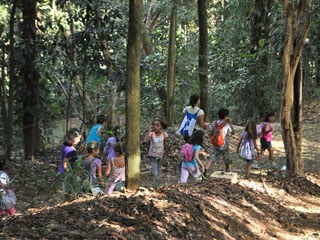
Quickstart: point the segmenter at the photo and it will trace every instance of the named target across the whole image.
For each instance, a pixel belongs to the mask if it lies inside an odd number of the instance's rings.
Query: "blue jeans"
[[[154,178],[154,184],[158,184],[160,180],[161,169],[163,162],[163,158],[157,157],[153,157],[149,156],[150,164],[151,164],[151,168]]]

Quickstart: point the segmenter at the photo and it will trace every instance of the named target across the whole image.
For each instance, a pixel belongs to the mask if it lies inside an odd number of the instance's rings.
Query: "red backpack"
[[[192,152],[193,145],[188,143],[185,143],[181,148],[180,153],[183,157],[183,160],[186,162],[191,162],[193,158],[193,150]]]
[[[217,121],[214,121],[214,127],[212,131],[211,142],[214,146],[220,147],[224,145],[224,141],[223,130],[222,130],[226,123],[225,122],[221,123],[218,127]]]

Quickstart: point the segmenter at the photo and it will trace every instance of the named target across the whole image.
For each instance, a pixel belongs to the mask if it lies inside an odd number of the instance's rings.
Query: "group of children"
[[[187,137],[184,137],[186,144],[192,144],[192,149],[193,159],[187,162],[185,154],[181,152],[180,156],[181,164],[181,174],[179,182],[183,183],[187,182],[188,176],[191,175],[197,180],[205,179],[213,162],[216,162],[220,156],[224,161],[226,173],[231,171],[232,162],[229,151],[229,135],[233,135],[235,132],[229,117],[229,110],[225,108],[221,108],[218,112],[219,119],[215,121],[210,125],[208,125],[210,132],[212,147],[211,157],[205,166],[199,157],[200,153],[205,156],[210,156],[203,150],[202,145],[204,133],[202,130],[194,130],[191,136]],[[268,111],[264,120],[261,124],[257,125],[255,121],[251,120],[247,123],[244,130],[241,134],[236,150],[240,157],[242,159],[246,161],[246,167],[245,176],[248,178],[252,167],[258,168],[257,164],[267,149],[269,153],[269,159],[271,162],[272,166],[275,166],[272,144],[272,135],[273,129],[271,124],[274,120],[274,112]],[[260,142],[261,150],[259,150],[257,141],[260,137]]]
[[[106,118],[101,114],[97,119],[97,124],[92,127],[86,141],[87,155],[81,163],[83,168],[90,172],[90,182],[96,192],[102,192],[110,194],[115,190],[119,190],[125,184],[125,161],[123,148],[116,135],[111,133],[104,147],[101,146],[102,132],[106,124]],[[210,130],[212,145],[212,150],[211,154],[206,153],[203,147],[204,131],[200,130],[192,130],[191,136],[185,137],[185,142],[192,145],[192,159],[187,161],[184,156],[180,153],[180,168],[181,172],[179,183],[186,183],[190,174],[197,180],[205,178],[212,165],[218,158],[222,157],[225,165],[225,171],[230,173],[232,164],[229,151],[229,140],[228,136],[235,133],[233,126],[229,117],[229,110],[225,108],[221,108],[218,112],[219,119],[210,124],[203,121],[203,125]],[[250,173],[251,167],[257,167],[256,164],[264,154],[266,150],[269,152],[269,159],[274,163],[272,144],[271,145],[273,129],[271,125],[274,119],[274,114],[271,112],[267,112],[264,122],[257,126],[254,120],[248,121],[237,145],[237,153],[247,162],[246,167],[246,178]],[[165,149],[165,143],[169,135],[165,130],[168,125],[159,119],[155,119],[149,129],[149,131],[142,141],[149,144],[148,156],[153,176],[153,183],[156,188],[160,185],[161,171]],[[60,174],[64,174],[78,159],[77,151],[75,147],[80,141],[81,135],[77,129],[74,128],[69,130],[65,137],[61,152]],[[200,155],[211,158],[205,163],[201,160]],[[257,138],[260,138],[261,151],[258,149]],[[104,162],[106,166],[104,173],[102,167]],[[219,143],[219,138],[223,138],[223,142]],[[63,188],[65,191],[65,186],[63,182]],[[108,180],[104,179],[108,176]]]
[[[91,128],[87,139],[86,140],[86,149],[87,153],[84,158],[78,156],[76,148],[82,137],[78,130],[75,128],[70,129],[65,136],[61,150],[60,173],[62,177],[62,183],[63,191],[66,192],[70,191],[66,187],[66,182],[64,176],[65,172],[73,168],[76,163],[81,165],[81,167],[87,174],[91,188],[92,194],[103,193],[110,194],[115,190],[119,190],[124,186],[125,176],[125,164],[123,147],[116,135],[117,134],[110,129],[110,135],[106,142],[104,147],[102,147],[102,142],[103,132],[106,125],[106,117],[100,114],[97,118],[97,123]],[[103,163],[107,164],[105,169],[103,172]],[[81,163],[78,162],[80,159]]]

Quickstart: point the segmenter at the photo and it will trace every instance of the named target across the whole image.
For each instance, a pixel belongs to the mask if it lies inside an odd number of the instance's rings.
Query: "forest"
[[[320,193],[319,157],[320,57],[320,3],[309,0],[148,0],[42,0],[3,0],[0,4],[0,112],[0,165],[13,178],[12,185],[17,197],[17,214],[1,221],[0,226],[3,230],[0,236],[6,239],[268,239],[320,239],[319,204]],[[82,135],[83,144],[99,114],[107,116],[107,127],[118,127],[121,137],[125,137],[126,191],[118,193],[113,197],[85,195],[66,196],[62,193],[58,174],[60,150],[64,135],[70,128],[77,127]],[[189,104],[189,96],[199,94],[206,121],[211,122],[218,118],[217,111],[222,107],[228,108],[237,134],[231,138],[230,151],[234,162],[232,171],[238,174],[237,184],[231,184],[223,179],[208,179],[200,183],[192,182],[182,186],[177,184],[178,166],[178,152],[184,140],[175,134],[180,123],[183,108]],[[251,180],[243,177],[245,167],[236,154],[236,145],[242,130],[248,120],[262,121],[267,110],[275,112],[274,141],[277,168],[270,168],[267,157],[263,158],[260,170],[253,170]],[[163,184],[157,191],[151,187],[152,177],[149,164],[146,159],[147,147],[142,140],[149,126],[157,117],[167,123],[169,137],[164,159]],[[204,148],[210,153],[211,146],[206,130]],[[213,167],[223,171],[222,161]]]

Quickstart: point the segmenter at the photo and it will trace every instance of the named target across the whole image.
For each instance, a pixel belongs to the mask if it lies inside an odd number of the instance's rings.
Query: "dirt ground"
[[[237,135],[231,138],[231,156],[233,160],[232,172],[237,173],[237,180],[234,184],[227,180],[212,178],[197,183],[191,179],[188,184],[182,185],[177,184],[179,176],[178,161],[177,156],[180,139],[171,132],[171,137],[168,142],[169,147],[165,157],[166,161],[163,169],[161,187],[156,190],[152,188],[152,177],[149,164],[143,155],[147,147],[142,144],[141,188],[136,192],[117,193],[112,196],[94,196],[88,195],[75,198],[62,194],[58,173],[59,153],[58,149],[48,150],[34,162],[14,160],[9,163],[7,172],[13,181],[12,187],[18,197],[17,214],[0,221],[0,239],[165,239],[291,239],[303,239],[307,240],[320,239],[320,154],[319,133],[320,125],[317,118],[309,117],[304,125],[302,147],[306,173],[304,177],[288,177],[285,171],[280,171],[285,159],[279,124],[274,124],[275,130],[273,144],[278,167],[272,168],[266,155],[259,164],[260,169],[253,170],[250,179],[243,178],[245,163],[235,154],[235,147],[242,127],[236,127]],[[221,161],[214,165],[212,171],[223,171],[224,166]],[[207,141],[205,148],[209,151],[210,146]]]

